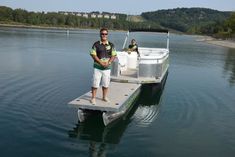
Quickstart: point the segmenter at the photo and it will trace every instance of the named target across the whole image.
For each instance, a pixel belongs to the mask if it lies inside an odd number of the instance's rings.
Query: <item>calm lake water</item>
[[[158,156],[171,157],[196,157],[200,156],[211,157],[234,157],[235,153],[235,49],[229,49],[200,42],[196,42],[197,36],[170,35],[170,68],[165,84],[157,86],[144,86],[141,93],[129,114],[116,124],[110,127],[104,127],[99,114],[93,116],[84,123],[78,123],[76,109],[68,106],[68,102],[90,90],[92,71],[92,60],[89,55],[89,51],[92,45],[98,38],[98,31],[84,30],[73,32],[68,35],[64,32],[55,31],[24,29],[10,29],[0,28],[0,35],[0,157],[43,157],[47,156],[66,157],[75,157],[99,156],[118,157],[143,156],[154,157]],[[165,36],[149,33],[135,33],[130,36],[137,40],[140,46],[146,46],[150,47],[165,46]],[[116,45],[116,49],[121,49],[126,32],[110,32],[110,40]]]

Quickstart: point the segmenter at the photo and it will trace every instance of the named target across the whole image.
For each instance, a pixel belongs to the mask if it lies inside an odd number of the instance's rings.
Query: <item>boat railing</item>
[[[167,39],[166,43],[167,41],[166,49],[170,50],[169,49],[169,38],[170,34],[168,30],[166,29],[129,29],[126,34],[125,40],[124,41],[122,49],[123,48],[124,49],[126,45],[128,37],[129,37],[130,32],[154,32],[163,33],[167,33]]]
[[[139,50],[140,54],[140,57],[138,57],[136,52],[131,52],[129,55],[128,52],[122,51],[118,51],[118,56],[113,65],[112,68],[111,74],[116,77],[123,76],[128,76],[133,78],[137,78],[137,79],[141,77],[151,78],[152,77],[159,76],[159,75],[156,68],[158,67],[158,70],[161,74],[163,70],[162,66],[169,55],[169,51],[167,49],[159,48],[145,48],[141,47]],[[147,52],[151,55],[146,55],[148,54],[143,52]],[[147,74],[146,71],[150,71]],[[142,71],[144,70],[145,72]]]

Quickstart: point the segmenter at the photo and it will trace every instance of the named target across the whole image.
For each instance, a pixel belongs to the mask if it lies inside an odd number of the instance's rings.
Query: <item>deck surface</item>
[[[91,96],[91,92],[88,92],[81,96],[77,98],[70,102],[68,103],[74,107],[76,107],[82,109],[94,110],[105,111],[117,112],[121,110],[119,110],[133,93],[140,88],[141,84],[125,83],[111,82],[109,88],[108,97],[110,101],[111,102],[104,102],[102,99],[102,88],[99,88],[97,92],[96,103],[95,105],[91,104],[90,102]]]

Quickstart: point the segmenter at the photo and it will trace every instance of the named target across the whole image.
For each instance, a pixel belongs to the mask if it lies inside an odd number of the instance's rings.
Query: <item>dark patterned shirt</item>
[[[90,52],[90,55],[96,55],[101,61],[102,62],[108,62],[109,60],[112,56],[116,56],[116,54],[117,56],[116,51],[114,47],[114,43],[113,45],[112,43],[108,41],[104,44],[100,41],[98,41],[94,43]],[[102,66],[98,63],[95,60],[94,64],[94,68],[96,68],[102,70],[106,70],[111,68],[111,66],[106,67],[106,68]]]

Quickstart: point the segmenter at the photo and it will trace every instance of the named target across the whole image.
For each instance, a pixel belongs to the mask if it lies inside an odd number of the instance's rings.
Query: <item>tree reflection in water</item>
[[[228,49],[228,52],[226,54],[224,68],[224,73],[227,78],[228,76],[228,80],[231,85],[235,85],[235,49]]]
[[[155,85],[146,85],[142,86],[141,92],[139,96],[131,109],[121,118],[115,122],[105,127],[102,120],[102,114],[99,112],[94,112],[85,122],[76,124],[76,125],[73,129],[68,131],[69,137],[73,138],[77,138],[81,140],[89,141],[89,155],[92,157],[105,157],[106,153],[107,145],[115,146],[119,143],[122,136],[127,127],[133,120],[138,121],[145,119],[145,123],[147,120],[149,125],[156,118],[159,112],[160,103],[161,97],[164,87],[166,81],[167,75],[161,84]],[[149,111],[144,114],[135,114],[144,109],[144,108]],[[152,117],[154,115],[153,119],[148,117]],[[148,115],[149,112],[152,115]]]

